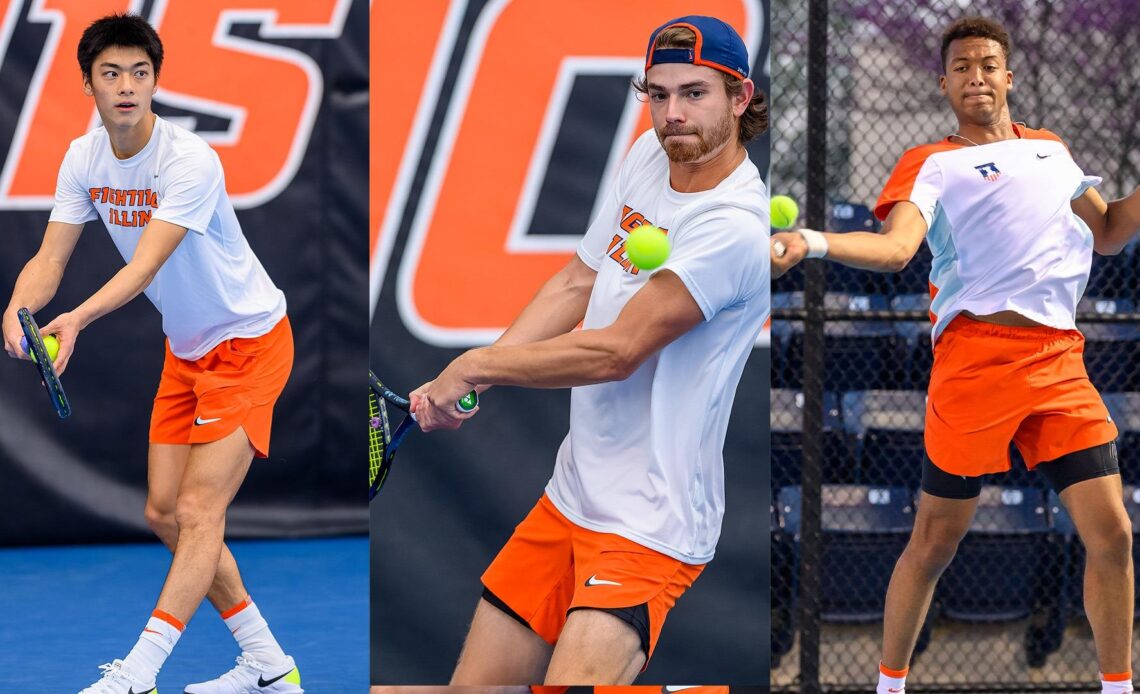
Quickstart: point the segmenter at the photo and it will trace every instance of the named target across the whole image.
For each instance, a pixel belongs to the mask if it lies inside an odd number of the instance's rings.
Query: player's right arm
[[[3,315],[3,334],[4,348],[10,357],[27,358],[20,346],[20,340],[24,336],[16,312],[24,306],[34,313],[45,306],[54,296],[60,284],[67,264],[73,252],[84,225],[59,222],[49,222],[39,250],[27,263],[17,278],[9,304]]]
[[[917,206],[908,201],[900,201],[893,206],[878,233],[857,231],[841,233],[823,232],[822,236],[828,245],[825,258],[855,268],[884,272],[897,272],[904,269],[920,248],[928,229],[926,221]],[[774,277],[779,277],[804,259],[807,254],[808,246],[804,235],[797,231],[774,234],[772,238],[773,242],[779,241],[787,249],[781,257],[771,252],[771,259]]]
[[[518,345],[542,341],[571,332],[584,318],[597,272],[575,255],[566,265],[543,285],[506,330],[493,344],[499,346]],[[479,385],[474,389],[480,394],[489,389],[489,385]],[[413,395],[413,412],[418,405],[418,397]],[[430,382],[419,388],[417,392],[430,384]]]

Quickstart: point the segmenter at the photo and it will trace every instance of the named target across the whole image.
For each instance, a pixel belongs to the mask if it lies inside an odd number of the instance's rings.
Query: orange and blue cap
[[[650,37],[646,58],[646,72],[652,65],[667,63],[686,63],[709,67],[743,80],[748,77],[749,65],[747,49],[739,34],[728,24],[721,20],[708,16],[690,15],[672,20],[657,28]],[[696,39],[693,48],[653,48],[657,38],[662,31],[673,27],[685,27],[694,32]]]

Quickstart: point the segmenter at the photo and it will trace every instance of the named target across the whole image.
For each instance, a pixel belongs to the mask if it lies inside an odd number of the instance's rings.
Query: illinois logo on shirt
[[[974,167],[982,176],[987,181],[994,182],[1002,175],[995,163],[991,162],[989,163],[981,164]]]
[[[623,205],[623,211],[620,226],[627,234],[614,234],[607,250],[609,257],[620,265],[624,272],[634,275],[639,274],[639,269],[631,263],[625,252],[625,241],[628,234],[638,227],[653,223],[641,213],[636,211],[630,205]],[[658,227],[668,235],[669,230],[663,227]]]

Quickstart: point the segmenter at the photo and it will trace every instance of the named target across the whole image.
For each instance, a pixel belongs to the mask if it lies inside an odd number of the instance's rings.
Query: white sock
[[[286,661],[286,655],[272,634],[266,621],[250,597],[222,613],[226,626],[230,629],[242,652],[248,654],[260,663],[267,665],[275,665]]]
[[[1131,672],[1111,674],[1102,674],[1101,677],[1102,694],[1127,694],[1133,692]]]
[[[152,614],[138,640],[124,661],[124,668],[136,677],[140,678],[140,683],[147,684],[154,682],[159,671],[177,643],[185,627],[182,623],[171,615],[156,609]]]
[[[879,676],[876,694],[905,694],[905,681],[908,671],[908,667],[901,670],[891,670],[880,663],[879,670]]]

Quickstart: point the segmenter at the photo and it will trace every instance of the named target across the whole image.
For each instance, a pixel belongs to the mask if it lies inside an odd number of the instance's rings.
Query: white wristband
[[[801,228],[796,231],[803,237],[808,249],[806,258],[822,258],[828,254],[829,245],[827,240],[823,233],[813,230],[805,228]]]

